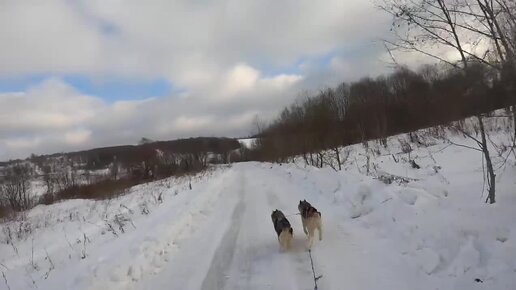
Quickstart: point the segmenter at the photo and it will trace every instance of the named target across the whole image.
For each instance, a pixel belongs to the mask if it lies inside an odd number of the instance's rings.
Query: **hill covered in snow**
[[[297,208],[300,199],[309,200],[323,215],[324,239],[315,243],[312,252],[315,275],[323,275],[317,282],[320,289],[514,289],[516,282],[516,228],[514,209],[516,205],[515,159],[513,155],[496,159],[498,202],[492,206],[484,203],[485,196],[481,152],[427,136],[420,132],[418,142],[412,142],[413,137],[403,134],[388,138],[386,146],[373,142],[340,148],[343,159],[341,171],[327,164],[321,168],[306,165],[302,157],[295,158],[292,163],[277,164],[253,162],[216,166],[193,177],[171,178],[134,187],[125,195],[109,200],[70,200],[48,206],[40,205],[14,220],[0,224],[0,266],[5,278],[2,287],[13,289],[223,289],[313,289],[314,278]],[[281,253],[269,214],[275,209],[284,210],[294,229],[294,248]],[[459,135],[449,136],[451,142],[469,146],[471,141]],[[505,134],[492,133],[491,138],[504,139]]]

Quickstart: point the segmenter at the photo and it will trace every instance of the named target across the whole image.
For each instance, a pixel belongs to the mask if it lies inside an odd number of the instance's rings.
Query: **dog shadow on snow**
[[[285,254],[293,254],[305,253],[309,250],[307,236],[303,233],[298,233],[294,232],[292,241],[290,249],[281,249],[280,245],[276,237],[269,242],[262,246],[266,247],[268,252],[272,254],[278,254],[276,253]],[[311,248],[313,248],[317,246],[318,239]]]
[[[287,250],[280,250],[278,244],[278,251],[282,252],[283,253],[294,253],[307,252],[309,248],[308,245],[308,240],[306,235],[302,233],[297,234],[297,236],[294,232],[292,243],[291,246],[292,247]],[[314,242],[314,246],[316,246],[316,242]]]
[[[262,263],[267,265],[271,263],[271,261],[279,261],[289,256],[295,256],[304,255],[308,251],[307,242],[305,235],[298,234],[300,235],[295,235],[290,248],[286,250],[281,249],[276,236],[270,239],[266,242],[251,246],[246,251],[252,255],[254,263],[258,265]]]

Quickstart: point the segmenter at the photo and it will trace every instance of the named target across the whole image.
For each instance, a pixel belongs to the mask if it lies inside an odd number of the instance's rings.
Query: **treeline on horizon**
[[[229,138],[204,137],[166,141],[153,141],[143,138],[139,145],[114,146],[67,153],[58,153],[50,155],[33,155],[25,160],[14,160],[0,164],[0,220],[5,217],[12,218],[19,212],[29,209],[39,204],[51,204],[61,200],[70,199],[109,199],[125,193],[127,189],[135,185],[172,176],[191,175],[206,169],[211,163],[228,163],[231,158],[238,160],[240,156],[233,156],[236,149],[242,149],[238,140]],[[33,193],[33,183],[38,179],[44,186],[44,193],[38,196]]]
[[[308,154],[375,139],[385,144],[386,137],[423,128],[442,125],[471,116],[487,113],[500,108],[508,108],[516,103],[516,76],[512,68],[499,71],[479,62],[471,62],[467,68],[457,68],[446,66],[426,65],[416,71],[400,66],[391,74],[374,78],[367,77],[355,82],[344,82],[334,88],[323,89],[313,95],[297,101],[282,111],[277,118],[259,132],[257,146],[252,157],[257,160],[282,162],[295,155],[302,155],[306,160]]]
[[[229,153],[233,150],[239,149],[241,146],[238,140],[232,138],[218,137],[193,137],[166,141],[155,141],[145,138],[142,139],[138,145],[126,145],[103,147],[80,151],[61,153],[45,154],[39,155],[33,154],[25,159],[37,164],[41,164],[53,158],[61,158],[70,159],[77,163],[83,164],[82,169],[91,170],[97,170],[102,169],[111,164],[115,160],[123,164],[127,167],[137,165],[143,162],[158,158],[156,154],[156,149],[166,154],[190,155],[197,160],[209,153],[218,154],[223,158],[227,158]],[[15,159],[7,161],[0,161],[0,166],[9,166],[24,161],[21,159]]]

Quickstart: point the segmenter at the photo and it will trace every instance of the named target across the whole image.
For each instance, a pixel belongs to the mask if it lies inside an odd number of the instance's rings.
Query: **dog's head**
[[[284,215],[281,211],[277,209],[273,211],[271,215],[271,218],[273,222],[274,223],[279,220],[286,217]]]
[[[311,206],[306,200],[302,200],[301,202],[301,199],[298,205],[298,208],[299,212],[302,212],[307,208]]]

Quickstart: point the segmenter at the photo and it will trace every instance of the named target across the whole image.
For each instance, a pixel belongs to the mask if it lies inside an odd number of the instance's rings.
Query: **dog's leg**
[[[289,237],[289,238],[288,242],[288,246],[290,250],[292,247],[292,242],[294,239],[294,232],[291,228],[289,232],[291,234],[287,236]]]
[[[320,242],[322,240],[323,230],[322,222],[320,218],[319,217],[318,226],[319,238]]]
[[[289,234],[288,233],[286,244],[286,248],[288,251],[291,247],[292,243],[293,235]]]
[[[302,216],[302,224],[303,230],[306,236],[307,234],[308,236],[308,233],[305,220]]]
[[[308,236],[307,245],[309,246],[306,248],[311,249],[313,245],[313,236]]]
[[[315,226],[314,228],[312,224],[310,227],[309,225],[308,232],[308,239],[309,249],[311,249],[313,245],[315,233]]]
[[[282,252],[288,250],[291,240],[292,236],[288,230],[283,230],[280,234],[279,238],[280,248]]]

